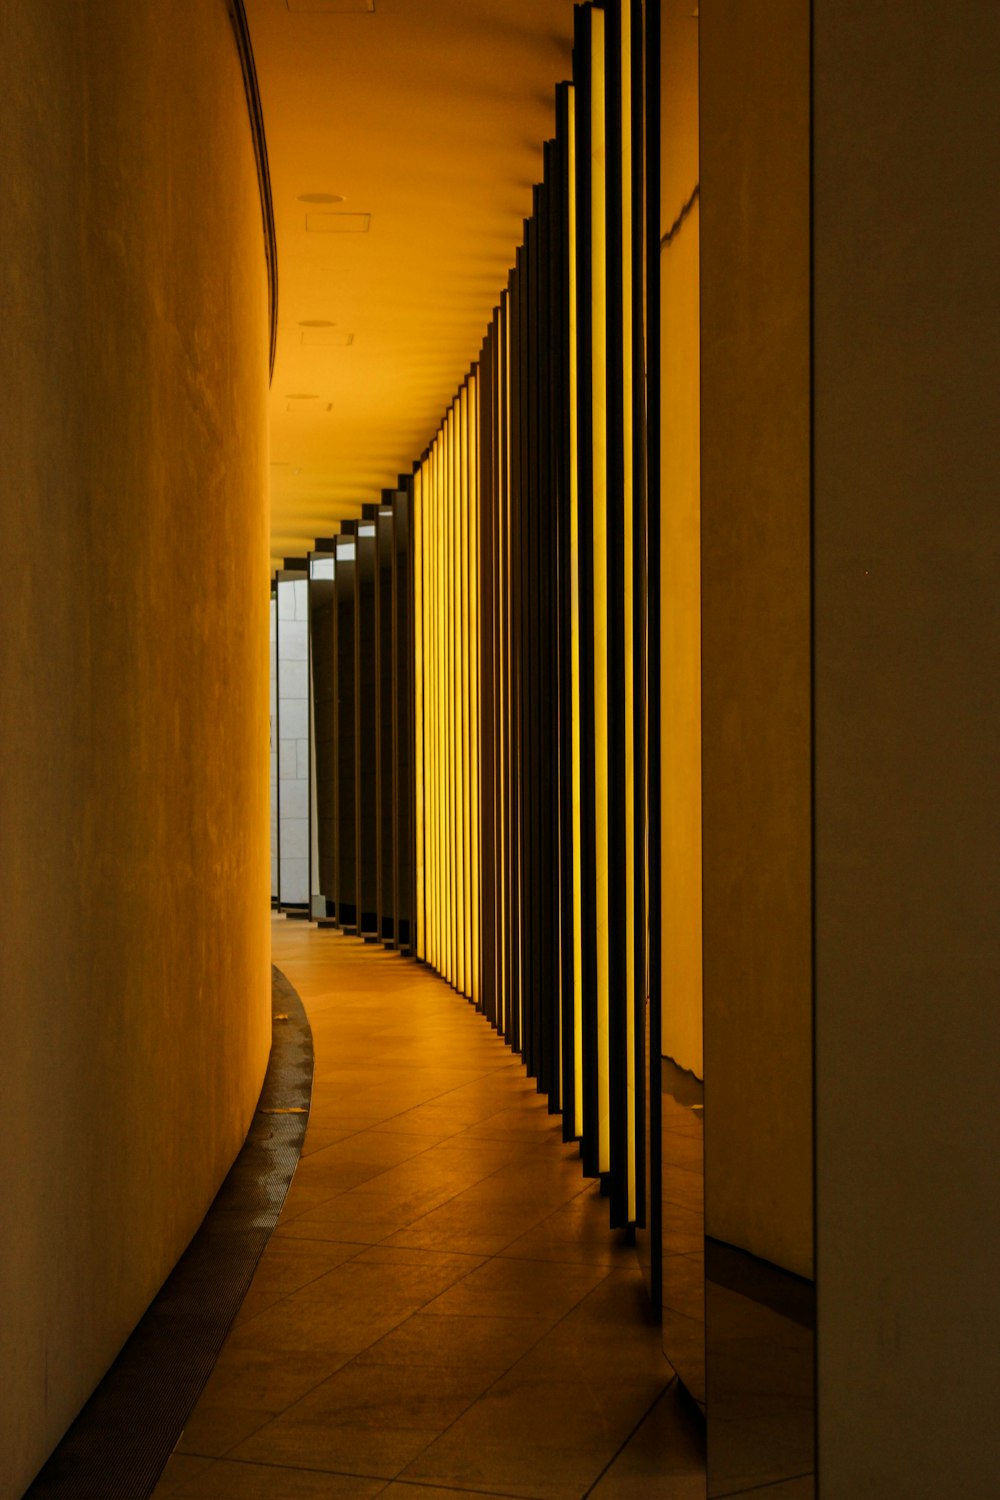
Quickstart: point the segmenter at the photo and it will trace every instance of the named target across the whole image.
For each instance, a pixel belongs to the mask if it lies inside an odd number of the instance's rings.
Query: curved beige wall
[[[239,63],[225,4],[6,0],[0,12],[0,172],[5,188],[0,264],[2,497],[0,875],[3,1030],[0,1069],[5,1141],[0,1163],[0,1498],[19,1495],[107,1366],[191,1236],[242,1141],[260,1088],[269,1045],[266,435],[267,305],[259,197]]]

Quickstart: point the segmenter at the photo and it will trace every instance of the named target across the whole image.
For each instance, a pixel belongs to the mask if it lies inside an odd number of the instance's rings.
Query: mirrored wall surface
[[[703,1414],[706,1407],[706,1330],[704,1164],[704,1086],[698,1078],[664,1057],[661,1062],[662,1134],[661,1138],[662,1256],[662,1308],[665,1354]]]

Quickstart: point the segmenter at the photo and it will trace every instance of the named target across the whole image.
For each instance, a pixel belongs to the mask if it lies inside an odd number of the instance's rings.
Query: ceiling
[[[279,329],[270,401],[273,565],[304,550],[397,481],[426,447],[479,347],[531,210],[531,190],[542,174],[542,142],[554,134],[554,86],[571,72],[573,0],[245,0],[256,63],[268,150],[277,240]]]

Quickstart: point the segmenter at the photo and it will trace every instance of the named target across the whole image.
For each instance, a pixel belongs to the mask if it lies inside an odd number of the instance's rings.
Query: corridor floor
[[[316,1057],[313,1098],[305,1149],[280,1219],[212,1376],[156,1491],[156,1500],[367,1500],[454,1500],[461,1494],[534,1500],[694,1499],[705,1496],[699,1458],[645,1301],[636,1253],[607,1230],[607,1209],[521,1065],[470,1005],[424,967],[337,933],[278,918],[273,923],[273,959],[302,997],[313,1029]]]

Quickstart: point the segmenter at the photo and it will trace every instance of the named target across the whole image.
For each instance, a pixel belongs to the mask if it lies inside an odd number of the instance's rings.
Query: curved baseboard
[[[196,1234],[112,1366],[23,1497],[32,1500],[146,1500],[154,1488],[207,1381],[223,1343],[248,1290],[261,1255],[275,1227],[303,1145],[312,1091],[313,1050],[311,1029],[299,996],[281,972],[272,966],[272,1048],[261,1094],[246,1141]]]

